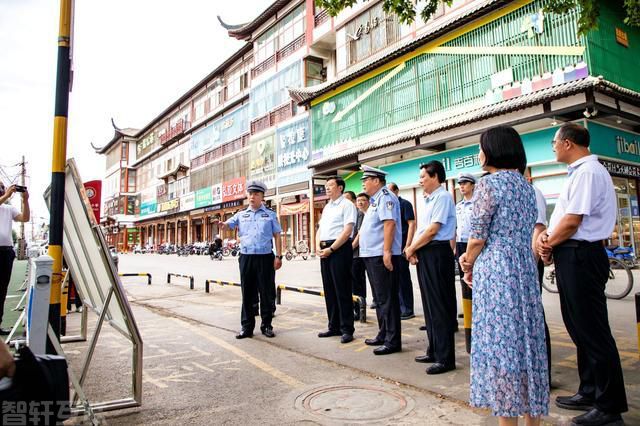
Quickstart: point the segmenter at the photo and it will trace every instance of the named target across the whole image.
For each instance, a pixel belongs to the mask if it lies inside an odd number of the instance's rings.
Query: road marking
[[[244,351],[227,342],[208,333],[184,321],[174,318],[170,318],[179,324],[183,327],[190,329],[193,333],[197,334],[206,339],[242,358],[261,370],[286,384],[294,388],[304,386],[304,383],[288,375],[263,361],[256,358]]]

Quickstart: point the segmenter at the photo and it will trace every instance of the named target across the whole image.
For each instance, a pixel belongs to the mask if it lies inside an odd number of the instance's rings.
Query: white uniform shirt
[[[536,197],[537,214],[536,225],[541,224],[547,226],[546,214],[546,210],[547,206],[545,198],[541,190],[534,185],[532,185],[534,189]]]
[[[12,233],[12,225],[14,220],[20,213],[16,208],[10,205],[6,204],[2,204],[0,207],[0,246],[13,246]]]
[[[355,224],[357,216],[357,210],[353,203],[342,195],[334,201],[329,201],[324,207],[319,224],[319,237],[320,241],[334,240],[338,238],[347,224]]]
[[[583,215],[583,219],[575,234],[570,239],[592,242],[609,238],[615,226],[616,214],[616,196],[611,177],[607,171],[598,161],[597,156],[590,155],[573,162],[568,168],[568,177],[565,183],[550,220],[549,231],[550,236],[554,229],[564,215],[569,214]]]

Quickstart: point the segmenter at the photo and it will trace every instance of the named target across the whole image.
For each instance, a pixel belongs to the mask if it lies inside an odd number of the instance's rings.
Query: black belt
[[[603,240],[599,240],[592,242],[581,240],[569,239],[562,243],[557,246],[559,248],[574,248],[599,247],[604,247],[604,243]]]
[[[13,247],[11,246],[0,246],[0,251],[6,251],[13,250]]]
[[[326,240],[320,241],[320,248],[322,249],[329,248],[336,240],[334,239],[332,240]],[[351,241],[351,239],[350,238],[345,241],[345,244]]]
[[[432,241],[425,245],[425,247],[430,247],[445,246],[450,246],[450,241],[446,240],[432,240]]]

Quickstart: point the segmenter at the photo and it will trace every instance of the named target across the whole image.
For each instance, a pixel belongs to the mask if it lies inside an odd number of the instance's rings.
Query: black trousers
[[[4,305],[11,277],[13,264],[15,257],[15,253],[12,247],[0,247],[0,308],[1,306],[0,315],[0,324],[2,320],[4,309]]]
[[[627,402],[619,354],[609,325],[606,299],[604,294],[604,290],[608,277],[609,265],[607,255],[601,243],[581,243],[575,244],[567,244],[554,248],[553,255],[562,315],[567,330],[577,348],[577,360],[580,383],[578,391],[581,395],[592,398],[595,406],[602,411],[610,413],[620,413],[628,410]]]
[[[251,254],[240,254],[239,261],[242,297],[241,325],[243,330],[253,331],[255,327],[255,310],[256,294],[259,294],[260,303],[261,327],[271,326],[273,316],[275,301],[275,279],[274,258],[274,254],[265,254],[261,255]]]
[[[464,273],[459,262],[460,256],[466,252],[467,248],[467,242],[456,242],[456,261],[458,265],[459,277],[462,299],[472,299],[472,290],[464,281],[463,276],[464,278]]]
[[[546,316],[543,311],[544,324],[545,330],[545,338],[546,346],[548,361],[549,383],[551,385],[551,353],[550,334],[548,326],[546,320]],[[538,268],[538,274],[540,289],[541,294],[543,290],[542,284],[544,277],[544,262],[540,259],[537,266]]]
[[[401,328],[400,311],[398,291],[399,285],[399,266],[400,256],[392,256],[393,271],[389,271],[384,265],[382,256],[376,256],[363,258],[365,264],[367,275],[371,284],[377,306],[376,311],[379,329],[377,339],[385,341],[385,346],[395,349],[401,349]]]
[[[359,296],[366,298],[367,292],[366,286],[365,265],[363,259],[364,258],[356,257],[352,259],[352,265],[351,272],[352,280],[353,294]]]
[[[399,256],[399,298],[401,315],[414,315],[414,302],[413,287],[410,274],[409,261],[403,256]]]
[[[354,333],[354,316],[353,295],[351,278],[351,274],[353,258],[353,251],[350,239],[338,249],[326,258],[321,258],[321,274],[323,283],[324,295],[328,318],[328,330],[351,335]]]
[[[425,302],[424,309],[428,338],[427,355],[433,356],[437,362],[449,365],[455,364],[455,348],[454,337],[456,320],[455,259],[449,242],[434,241],[417,251],[418,261],[417,268],[421,293]]]

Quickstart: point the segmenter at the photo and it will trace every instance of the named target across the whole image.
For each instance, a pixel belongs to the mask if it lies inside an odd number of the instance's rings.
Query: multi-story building
[[[625,25],[623,8],[617,2],[602,2],[598,28],[582,38],[577,35],[578,9],[562,15],[543,13],[544,0],[510,2],[491,0],[457,0],[449,7],[442,7],[429,22],[400,25],[395,17],[384,13],[381,1],[360,2],[334,19],[317,13],[312,37],[331,55],[322,65],[335,67],[335,77],[322,84],[289,90],[298,105],[309,107],[311,116],[312,158],[311,165],[314,175],[340,174],[346,178],[347,189],[360,190],[359,167],[363,162],[389,171],[389,179],[400,185],[402,197],[412,201],[419,212],[424,205],[417,181],[419,164],[434,159],[442,161],[448,173],[447,188],[456,196],[456,178],[459,172],[481,173],[478,157],[479,134],[494,125],[512,125],[521,133],[527,154],[530,178],[544,193],[551,212],[567,174],[566,167],[557,163],[549,143],[561,122],[574,121],[588,127],[592,137],[591,149],[611,173],[618,194],[618,223],[611,239],[613,243],[640,249],[640,214],[638,206],[640,167],[640,82],[636,71],[640,66],[640,30]]]

